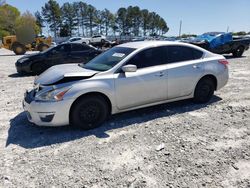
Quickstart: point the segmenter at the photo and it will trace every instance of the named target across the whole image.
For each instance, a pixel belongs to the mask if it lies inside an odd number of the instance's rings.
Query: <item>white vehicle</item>
[[[26,94],[23,105],[28,117],[29,121],[41,126],[58,126],[70,124],[85,129],[92,129],[102,124],[109,115],[159,104],[193,98],[194,102],[205,103],[211,99],[215,91],[220,89],[227,84],[229,75],[228,72],[227,61],[223,56],[215,54],[196,46],[189,44],[177,42],[159,41],[145,41],[143,42],[137,42],[127,43],[114,47],[98,56],[86,64],[68,64],[55,66],[47,70],[36,79],[34,89]]]
[[[88,38],[78,37],[73,37],[71,38],[67,41],[66,42],[74,43],[89,44],[89,40],[90,41]]]
[[[96,35],[92,37],[89,39],[90,44],[91,43],[105,43],[106,39],[106,37],[105,36],[97,35]]]

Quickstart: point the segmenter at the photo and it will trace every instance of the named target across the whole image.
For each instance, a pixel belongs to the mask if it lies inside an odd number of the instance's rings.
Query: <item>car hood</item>
[[[43,73],[38,77],[36,78],[35,83],[36,84],[47,86],[52,85],[60,84],[74,81],[91,78],[92,77],[99,72],[97,71],[96,71],[85,69],[81,67],[77,64],[63,64],[65,65],[60,65],[54,66],[50,68]]]
[[[40,53],[36,53],[32,54],[26,55],[19,59],[26,59],[27,58],[32,59],[38,57],[42,56],[41,55]]]

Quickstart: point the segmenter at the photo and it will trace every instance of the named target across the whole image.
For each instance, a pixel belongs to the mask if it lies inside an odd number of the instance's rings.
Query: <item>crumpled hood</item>
[[[66,82],[79,80],[91,78],[93,76],[99,72],[97,71],[96,71],[85,69],[81,67],[77,64],[63,64],[65,65],[60,65],[54,66],[50,68],[43,73],[35,80],[35,84],[44,85],[52,85],[62,83],[66,83]]]

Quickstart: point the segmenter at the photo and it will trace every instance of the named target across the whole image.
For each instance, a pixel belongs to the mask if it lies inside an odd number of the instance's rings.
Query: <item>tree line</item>
[[[117,35],[115,34],[124,35],[143,36],[154,35],[162,35],[166,33],[169,29],[165,20],[155,12],[151,12],[146,9],[141,9],[137,6],[130,6],[127,8],[121,8],[115,13],[110,12],[108,9],[98,10],[93,6],[82,1],[70,3],[65,3],[61,6],[54,0],[49,0],[42,8],[40,12],[38,10],[35,14],[37,20],[37,24],[42,28],[47,26],[49,30],[53,32],[54,36],[71,36],[75,34],[85,36],[91,36],[95,34],[108,35]]]
[[[95,34],[108,35],[116,35],[149,36],[164,35],[169,29],[165,20],[155,12],[151,12],[146,9],[141,9],[137,6],[130,6],[126,8],[119,8],[116,13],[112,13],[108,9],[98,10],[93,6],[82,1],[70,3],[65,3],[61,6],[54,0],[50,0],[42,7],[41,11],[37,11],[34,15],[27,11],[21,15],[20,11],[16,8],[6,3],[6,0],[0,0],[0,39],[5,36],[10,35],[17,35],[17,30],[24,31],[28,24],[30,29],[34,29],[36,34],[42,34],[45,27],[52,32],[55,37],[60,36],[64,37],[67,36],[79,35],[84,36],[91,36]],[[250,34],[250,32],[243,32],[232,33],[235,35],[243,35]],[[185,35],[181,37],[189,37]]]

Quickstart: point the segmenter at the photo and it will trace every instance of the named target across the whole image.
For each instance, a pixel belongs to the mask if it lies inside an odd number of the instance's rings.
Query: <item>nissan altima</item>
[[[25,94],[23,105],[28,117],[29,121],[41,126],[60,126],[69,124],[75,126],[80,127],[86,130],[100,126],[106,119],[109,115],[140,108],[175,101],[192,98],[194,102],[201,103],[207,103],[211,98],[216,90],[221,89],[228,81],[228,62],[223,56],[211,53],[199,47],[189,44],[176,42],[158,41],[147,41],[142,42],[135,42],[123,44],[115,47],[98,56],[86,64],[68,64],[55,66],[49,69],[39,76],[35,81],[33,89]]]

